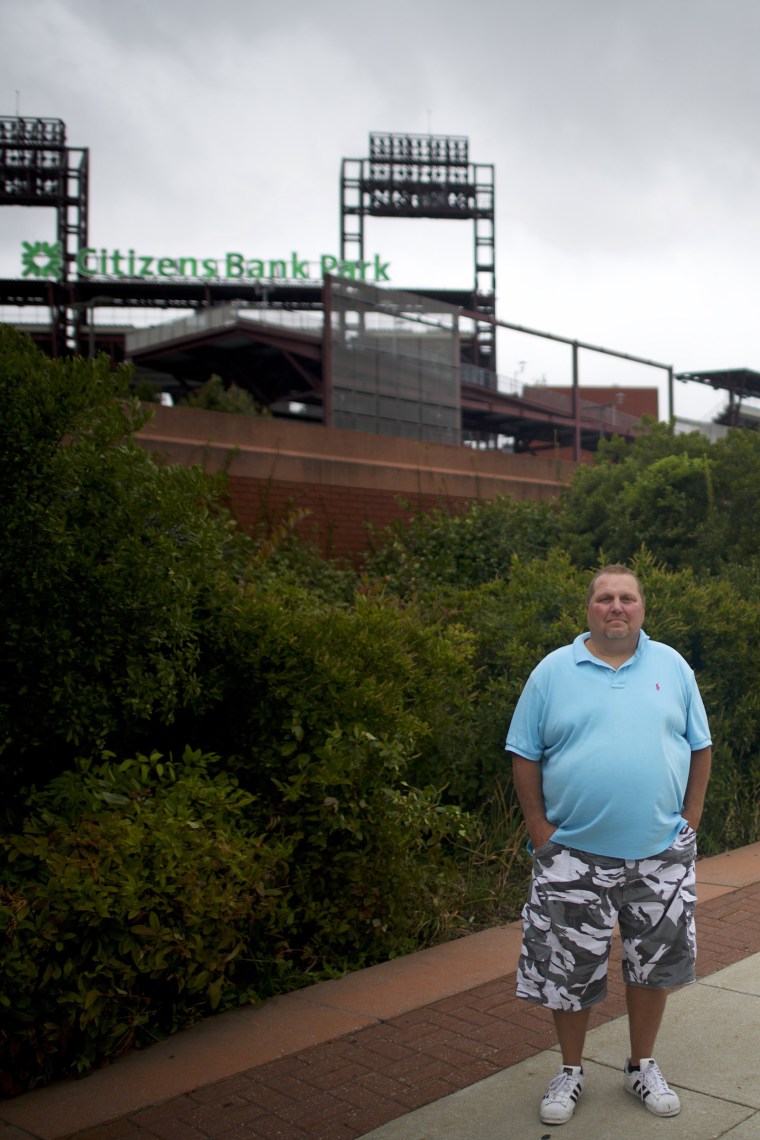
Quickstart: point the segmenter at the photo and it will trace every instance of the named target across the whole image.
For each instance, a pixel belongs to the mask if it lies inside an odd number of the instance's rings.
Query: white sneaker
[[[584,1080],[583,1070],[581,1066],[563,1066],[562,1070],[552,1079],[540,1105],[540,1120],[546,1124],[562,1124],[570,1120],[574,1112],[576,1104],[582,1092]]]
[[[668,1117],[677,1115],[680,1111],[680,1101],[678,1096],[668,1085],[654,1058],[641,1058],[639,1070],[630,1070],[630,1058],[627,1058],[624,1070],[624,1085],[625,1089],[642,1100],[648,1110],[657,1116]]]

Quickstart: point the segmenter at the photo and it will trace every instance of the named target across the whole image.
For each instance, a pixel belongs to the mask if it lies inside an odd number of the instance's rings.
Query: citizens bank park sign
[[[142,279],[170,278],[175,279],[235,279],[290,282],[321,279],[327,274],[374,283],[389,281],[390,264],[374,254],[371,260],[353,261],[341,259],[331,254],[322,254],[317,261],[310,261],[293,252],[286,258],[263,259],[247,257],[241,252],[227,252],[221,257],[171,257],[142,254],[133,249],[126,250],[88,247],[78,251],[73,263],[79,276]],[[22,276],[61,280],[64,268],[64,258],[61,243],[33,242],[23,241],[21,254]],[[312,278],[311,267],[318,270]]]

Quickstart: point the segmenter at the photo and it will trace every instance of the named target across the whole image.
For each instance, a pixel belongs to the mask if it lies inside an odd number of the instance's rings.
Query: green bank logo
[[[22,252],[21,259],[24,277],[51,278],[59,279],[63,271],[63,259],[61,243],[33,242],[23,241],[22,246]]]
[[[178,257],[174,258],[143,255],[132,249],[126,250],[87,247],[79,251],[73,263],[78,274],[85,277],[105,277],[143,279],[167,278],[178,279],[235,279],[292,282],[323,279],[326,274],[375,283],[390,281],[390,264],[375,253],[371,260],[351,261],[341,259],[332,254],[321,254],[317,260],[309,261],[294,251],[288,257],[271,259],[250,258],[239,252],[228,252],[221,258]],[[63,273],[63,254],[60,243],[22,242],[22,276],[60,279]]]

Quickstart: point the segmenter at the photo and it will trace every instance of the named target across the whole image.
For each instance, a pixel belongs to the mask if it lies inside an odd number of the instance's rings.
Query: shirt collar
[[[572,644],[574,663],[577,664],[592,662],[602,663],[590,653],[585,644],[590,635],[590,631],[586,631],[575,638]],[[633,655],[626,664],[634,661],[640,657],[644,649],[645,644],[650,640],[643,628],[640,632],[636,649]]]

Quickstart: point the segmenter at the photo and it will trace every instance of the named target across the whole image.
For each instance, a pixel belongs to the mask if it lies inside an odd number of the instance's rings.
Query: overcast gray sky
[[[90,148],[90,244],[160,256],[222,257],[230,249],[267,260],[297,252],[305,260],[338,250],[341,158],[366,156],[371,131],[467,135],[471,161],[495,164],[497,314],[501,319],[671,364],[679,371],[745,366],[759,370],[758,317],[760,246],[760,4],[755,0],[441,0],[288,0],[0,0],[0,114],[61,118],[70,144]],[[365,248],[388,262],[393,286],[468,287],[473,278],[472,223],[366,220]],[[499,340],[499,372],[552,383],[569,381],[569,353],[538,339],[512,335]],[[6,207],[0,211],[0,276],[20,275],[20,241],[54,237],[53,212]],[[659,374],[582,354],[581,381],[659,384]],[[676,384],[676,414],[706,417],[725,402],[718,391]]]

